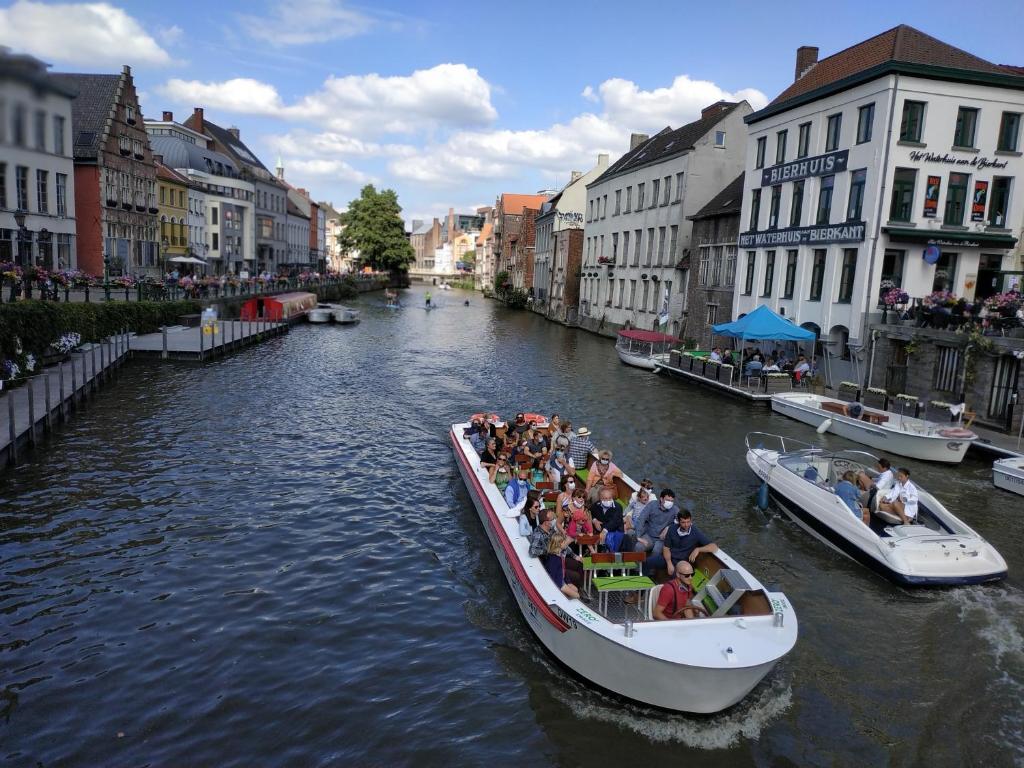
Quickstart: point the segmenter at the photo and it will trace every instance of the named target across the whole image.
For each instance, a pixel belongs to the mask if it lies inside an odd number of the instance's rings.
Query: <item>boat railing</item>
[[[796,450],[811,449],[817,447],[812,444],[792,438],[765,432],[749,432],[745,438],[745,443],[748,450],[761,449],[772,450],[780,454],[788,453]]]

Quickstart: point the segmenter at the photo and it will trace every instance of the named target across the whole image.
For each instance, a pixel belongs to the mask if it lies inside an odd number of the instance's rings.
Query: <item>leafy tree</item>
[[[406,236],[396,193],[389,188],[379,192],[370,184],[361,189],[360,197],[350,202],[348,209],[340,218],[344,228],[338,239],[342,250],[359,250],[361,260],[380,270],[403,270],[415,259],[414,251]]]
[[[470,265],[475,264],[476,257],[475,250],[467,250],[463,255],[461,259],[465,264]]]

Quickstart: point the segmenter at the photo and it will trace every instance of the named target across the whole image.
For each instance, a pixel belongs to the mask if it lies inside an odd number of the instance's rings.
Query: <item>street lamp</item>
[[[32,233],[26,228],[26,217],[25,212],[19,210],[14,213],[14,219],[18,229],[18,262],[20,266],[25,267],[31,266],[32,262],[31,255],[31,251]]]
[[[105,249],[103,258],[104,270],[104,283],[105,299],[108,303],[110,299],[109,269],[111,264],[111,255],[109,249],[110,247],[109,242]]]

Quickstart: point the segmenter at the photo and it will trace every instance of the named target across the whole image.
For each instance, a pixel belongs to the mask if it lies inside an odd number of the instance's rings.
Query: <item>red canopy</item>
[[[679,339],[670,335],[664,334],[657,332],[638,329],[629,329],[627,330],[620,330],[617,334],[621,337],[641,342],[656,343],[672,343],[679,342]]]

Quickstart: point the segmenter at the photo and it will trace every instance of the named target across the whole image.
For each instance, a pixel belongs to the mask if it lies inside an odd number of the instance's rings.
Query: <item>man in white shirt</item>
[[[901,467],[896,474],[897,482],[889,491],[884,500],[879,503],[879,510],[896,514],[900,517],[902,524],[907,525],[916,519],[918,511],[918,491],[910,479],[910,471]]]
[[[803,355],[800,355],[797,364],[794,368],[794,373],[798,373],[802,376],[810,372],[810,366],[806,359]]]
[[[861,490],[861,506],[871,507],[870,499],[875,493],[886,493],[895,482],[895,478],[889,460],[883,457],[878,460],[876,467],[878,474],[873,478],[863,471],[858,474],[858,485]]]
[[[722,356],[720,351],[718,347],[712,349],[710,356],[710,360],[714,362],[722,362]]]

